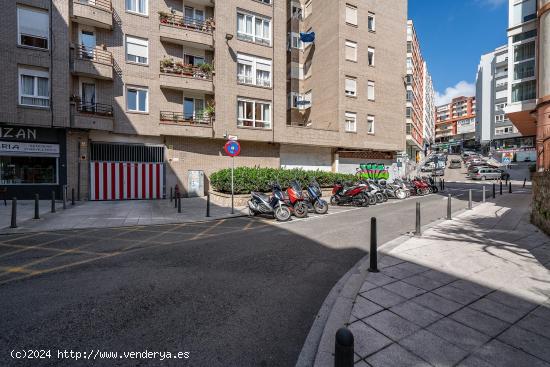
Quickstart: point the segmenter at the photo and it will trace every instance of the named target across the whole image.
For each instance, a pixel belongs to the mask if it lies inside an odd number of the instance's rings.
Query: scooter
[[[401,186],[394,183],[389,183],[385,180],[379,180],[378,182],[379,186],[385,190],[384,192],[391,198],[401,199],[405,199],[407,196],[407,192]]]
[[[251,198],[248,202],[249,212],[250,217],[260,214],[268,214],[273,215],[279,221],[284,222],[290,220],[292,212],[285,201],[284,194],[279,184],[274,182],[272,185],[272,197],[259,192],[251,192]]]
[[[363,184],[355,185],[344,185],[341,183],[336,183],[332,190],[332,195],[330,201],[331,205],[339,205],[350,204],[358,206],[369,206],[369,200],[367,194],[366,195],[367,186]]]
[[[292,180],[289,186],[286,191],[288,197],[288,201],[287,203],[291,208],[294,214],[298,218],[304,218],[308,216],[308,207],[305,201],[305,198],[302,189],[301,184],[296,180]]]
[[[318,183],[313,179],[308,185],[306,189],[305,202],[309,210],[314,210],[318,214],[326,214],[328,211],[328,204],[325,200],[321,199],[322,195],[322,192]]]
[[[372,182],[363,180],[359,182],[364,185],[366,189],[366,191],[369,195],[369,204],[372,205],[379,203],[381,203],[388,200],[386,199],[382,193],[380,188],[375,185]]]

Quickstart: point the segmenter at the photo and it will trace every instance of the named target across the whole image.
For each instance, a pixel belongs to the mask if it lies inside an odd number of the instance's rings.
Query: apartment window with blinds
[[[357,43],[352,41],[346,40],[345,45],[345,54],[346,60],[353,61],[357,61]]]
[[[368,14],[367,22],[368,30],[372,32],[375,32],[375,14],[370,12]]]
[[[375,49],[372,47],[368,47],[368,65],[370,66],[374,66],[375,60]]]
[[[357,117],[356,113],[352,112],[346,112],[345,115],[345,131],[348,132],[356,132],[356,121]]]
[[[130,62],[146,65],[148,64],[148,40],[131,36],[126,36],[126,60]]]
[[[346,4],[346,23],[352,25],[356,26],[357,24],[357,9],[355,6],[348,4]]]
[[[357,82],[355,78],[350,77],[346,77],[345,82],[345,92],[346,96],[355,97],[357,96]]]
[[[367,118],[367,133],[370,134],[374,134],[375,117],[372,115],[368,115]]]
[[[135,112],[146,113],[148,112],[148,88],[144,87],[127,87],[126,92],[127,106],[127,110],[131,112]]]
[[[19,105],[30,106],[45,108],[49,108],[50,103],[49,82],[49,72],[47,69],[29,68],[19,68]]]
[[[267,102],[245,99],[238,99],[238,107],[237,105],[238,114],[237,123],[239,127],[247,127],[267,129],[271,129],[271,103]]]
[[[147,15],[148,13],[148,0],[126,0],[126,11],[135,13],[143,15]]]
[[[261,17],[253,14],[249,14],[241,12],[237,12],[237,37],[242,40],[253,42],[269,46],[271,45],[271,20],[267,18]]]
[[[272,62],[271,60],[243,54],[238,54],[237,59],[237,78],[239,83],[255,85],[263,87],[271,87],[271,72]]]
[[[368,81],[367,95],[368,99],[368,100],[373,101],[375,100],[375,82],[373,81]]]
[[[18,44],[20,45],[44,49],[49,49],[49,20],[48,11],[25,7],[18,7],[17,10],[18,34]]]

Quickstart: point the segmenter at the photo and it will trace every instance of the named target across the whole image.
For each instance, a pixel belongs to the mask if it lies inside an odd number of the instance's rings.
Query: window
[[[0,157],[0,184],[4,185],[37,184],[57,184],[57,175],[58,157],[36,156],[14,156],[4,156]]]
[[[345,54],[346,60],[355,61],[357,61],[357,43],[355,42],[346,40],[345,45]]]
[[[272,103],[252,100],[238,99],[238,126],[268,129],[271,129],[271,104]]]
[[[535,75],[535,59],[515,64],[514,67],[514,80],[524,79],[527,78],[534,77]]]
[[[534,29],[532,30],[518,34],[513,36],[513,43],[516,43],[527,39],[536,37],[537,33],[537,29]]]
[[[19,104],[21,105],[48,108],[50,104],[49,77],[49,73],[47,69],[29,68],[19,68]]]
[[[507,120],[504,114],[500,114],[502,115],[496,115],[495,118],[495,122],[502,122],[506,120]]]
[[[308,0],[310,1],[306,2],[305,7],[304,18],[306,18],[312,14],[312,0]]]
[[[238,54],[237,59],[237,77],[239,83],[255,85],[265,87],[271,87],[271,68],[272,64],[271,60],[261,58],[242,54]]]
[[[347,77],[346,76],[345,83],[345,92],[346,96],[350,96],[354,97],[357,96],[356,88],[357,82],[355,78]]]
[[[349,4],[346,4],[346,23],[357,26],[357,9],[356,7]]]
[[[300,3],[301,2],[296,2],[292,1],[290,5],[291,12],[290,13],[292,19],[297,19],[302,20],[302,7]]]
[[[301,49],[303,49],[303,43],[300,37],[300,35],[301,34],[292,32],[290,35],[291,39],[290,38],[290,43],[292,48]]]
[[[257,0],[265,4],[270,5],[271,5],[272,1],[273,0]]]
[[[184,63],[188,65],[199,66],[205,63],[205,58],[201,56],[197,56],[188,54],[185,54],[184,57]]]
[[[237,12],[237,37],[242,40],[249,41],[266,45],[271,45],[271,38],[270,19],[264,18],[256,15]]]
[[[406,101],[409,102],[413,102],[414,100],[414,94],[412,90],[407,90],[406,93]]]
[[[374,101],[375,99],[375,82],[373,81],[368,81],[367,96],[368,100]]]
[[[131,36],[126,36],[126,61],[133,62],[146,65],[148,64],[148,40]]]
[[[185,97],[184,100],[183,111],[185,120],[189,120],[202,119],[204,116],[204,109],[205,105],[204,103],[204,99],[192,98]]]
[[[535,57],[535,42],[533,41],[531,42],[530,42],[514,46],[514,61],[517,62],[526,60],[531,59]]]
[[[346,112],[345,115],[345,131],[348,132],[356,132],[356,113],[352,112]]]
[[[144,113],[148,112],[148,89],[140,87],[127,87],[127,110],[131,112],[140,112]]]
[[[368,47],[368,65],[370,66],[374,66],[375,58],[375,49],[371,47]]]
[[[185,6],[184,13],[185,11],[185,23],[193,24],[194,23],[200,23],[204,22],[205,19],[204,10],[194,8],[189,6]]]
[[[368,27],[368,30],[372,32],[375,32],[375,14],[370,12],[369,11],[367,20],[368,19],[367,23]]]
[[[511,134],[516,132],[512,125],[507,127],[500,127],[495,129],[495,135],[498,135]]]
[[[18,44],[21,45],[45,49],[48,49],[49,45],[49,19],[48,12],[44,10],[40,10],[26,7],[18,7],[17,10],[18,32]]]
[[[370,134],[374,134],[375,117],[372,115],[368,115],[367,118],[367,133]]]
[[[530,81],[514,84],[512,87],[512,102],[518,102],[527,100],[531,100],[536,98],[536,83],[535,79]]]
[[[147,0],[126,0],[126,11],[140,14],[145,15],[149,14],[148,13],[148,7]]]
[[[405,117],[410,119],[411,117],[412,119],[412,107],[407,107],[407,109],[405,111]]]

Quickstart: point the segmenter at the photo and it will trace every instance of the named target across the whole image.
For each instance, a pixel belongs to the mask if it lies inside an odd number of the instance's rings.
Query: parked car
[[[452,159],[449,165],[449,168],[452,169],[458,168],[458,169],[462,168],[462,163],[460,159]]]
[[[503,179],[505,180],[510,178],[510,174],[501,169],[492,168],[488,167],[481,167],[469,173],[469,177],[472,179],[477,180],[499,179]]]
[[[444,168],[436,168],[432,170],[432,176],[444,176],[445,172]]]

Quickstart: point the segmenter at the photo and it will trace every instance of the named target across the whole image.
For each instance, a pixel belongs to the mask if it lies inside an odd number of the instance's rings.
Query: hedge
[[[286,169],[239,167],[234,171],[234,188],[236,194],[247,194],[252,191],[267,192],[271,191],[270,182],[278,181],[284,190],[288,186],[291,180],[296,179],[305,187],[314,178],[321,187],[331,187],[337,181],[353,181],[356,176],[348,174],[342,174],[320,171],[307,171],[300,169]],[[210,177],[210,184],[217,192],[227,193],[231,192],[231,169],[224,169],[213,173]]]

